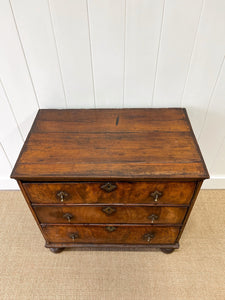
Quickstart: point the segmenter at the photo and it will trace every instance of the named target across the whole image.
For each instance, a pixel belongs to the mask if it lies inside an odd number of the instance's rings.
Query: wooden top
[[[179,108],[168,108],[164,109],[89,109],[57,110],[53,109],[45,110],[39,110],[31,130],[27,138],[11,175],[12,178],[24,180],[49,180],[53,181],[66,180],[95,180],[114,179],[118,180],[133,179],[139,180],[166,179],[204,179],[209,177],[208,173],[195,138],[185,109]]]

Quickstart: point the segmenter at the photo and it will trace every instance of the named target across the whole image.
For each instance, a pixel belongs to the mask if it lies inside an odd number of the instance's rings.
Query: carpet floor
[[[144,251],[71,250],[66,250],[59,254],[54,254],[44,247],[44,240],[23,198],[22,194],[18,191],[0,191],[0,299],[30,299],[39,299],[43,300],[54,299],[109,300],[135,300],[144,299],[169,300],[214,299],[225,300],[225,190],[201,190],[180,242],[180,249],[168,255],[156,250]]]

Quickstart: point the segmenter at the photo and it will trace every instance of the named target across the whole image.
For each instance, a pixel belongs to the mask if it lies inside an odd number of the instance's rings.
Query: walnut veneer
[[[179,240],[204,179],[209,178],[207,170],[194,135],[185,109],[179,108],[168,108],[166,109],[121,109],[53,110],[39,110],[31,130],[25,142],[11,176],[17,180],[32,213],[46,241],[46,247],[57,253],[68,247],[132,247],[159,248],[166,253],[170,253],[179,246]]]

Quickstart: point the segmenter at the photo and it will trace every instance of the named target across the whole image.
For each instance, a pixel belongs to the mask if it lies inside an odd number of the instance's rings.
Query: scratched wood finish
[[[183,207],[154,207],[132,206],[62,206],[33,206],[34,210],[40,222],[47,224],[47,223],[58,224],[63,223],[68,224],[77,223],[75,224],[84,223],[142,223],[155,224],[159,223],[176,224],[181,224],[184,218],[187,208]]]
[[[48,225],[43,228],[44,233],[47,237],[48,242],[61,243],[93,243],[98,244],[102,243],[113,244],[123,243],[130,244],[171,244],[175,243],[177,236],[179,232],[179,227],[159,227],[148,225],[141,225],[137,226],[133,225],[108,225],[116,228],[112,233],[107,230],[107,224],[103,225],[105,226],[101,225],[66,225],[62,226],[56,225]],[[144,237],[145,234],[154,234],[154,236],[149,243]],[[71,237],[72,234],[78,234],[78,239],[77,237],[74,241]]]
[[[154,109],[74,110],[40,110],[28,138],[25,143],[18,161],[12,173],[13,178],[28,180],[45,180],[49,178],[56,180],[84,180],[96,178],[134,178],[138,179],[143,178],[147,180],[154,178],[207,178],[208,174],[195,139],[188,119],[185,110],[176,108],[177,109]]]
[[[156,163],[173,163],[173,161],[181,161],[185,156],[186,162],[199,162],[199,156],[198,152],[192,153],[189,147],[194,147],[194,143],[190,133],[178,132],[171,133],[165,132],[125,133],[94,133],[90,135],[90,133],[71,133],[68,135],[62,132],[60,133],[52,133],[49,135],[38,133],[31,137],[24,149],[23,154],[20,159],[21,164],[32,164],[35,157],[35,163],[45,164],[49,165],[54,164],[58,161],[62,164],[67,164],[71,163],[71,159],[76,159],[76,164],[85,162],[90,164],[107,163],[114,163],[119,164],[121,160],[128,164],[132,161],[132,164],[144,161],[153,161]],[[162,147],[162,143],[167,139],[167,143]],[[178,148],[177,141],[180,141]],[[159,153],[160,146],[162,148]]]
[[[24,183],[23,185],[29,196],[31,203],[61,203],[60,199],[57,195],[61,190],[67,194],[63,201],[64,204],[95,203],[115,203],[159,204],[184,204],[188,205],[194,192],[195,182],[186,182],[112,182],[117,188],[109,193],[101,188],[106,182],[90,182],[86,183],[82,182],[76,183]],[[158,198],[156,203],[150,194],[158,190],[163,195]]]
[[[172,249],[179,248],[179,240],[194,204],[202,182],[209,176],[194,135],[185,109],[172,108],[170,109],[143,109],[39,110],[31,130],[25,142],[11,176],[17,180],[23,192],[29,207],[46,241],[46,247],[59,248],[76,246],[81,247],[85,246],[92,247],[102,246],[123,247],[133,246],[138,247],[151,247]],[[114,186],[113,190],[103,190],[106,184]],[[160,196],[155,198],[154,192]],[[64,196],[61,199],[59,193]]]
[[[182,109],[170,109],[169,111],[166,109],[102,109],[93,109],[91,110],[40,110],[33,131],[41,133],[46,132],[74,132],[87,133],[124,132],[136,132],[151,131],[155,130],[160,131],[181,131],[189,132],[189,125],[183,112]]]

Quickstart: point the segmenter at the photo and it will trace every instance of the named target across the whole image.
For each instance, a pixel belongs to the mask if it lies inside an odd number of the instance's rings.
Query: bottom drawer
[[[44,231],[47,238],[48,242],[53,243],[74,243],[78,244],[80,243],[85,244],[83,243],[104,244],[174,244],[176,240],[177,236],[179,232],[179,227],[169,227],[145,225],[120,225],[106,224],[104,225],[68,225],[64,226],[56,225],[48,225],[43,227],[43,231]]]

